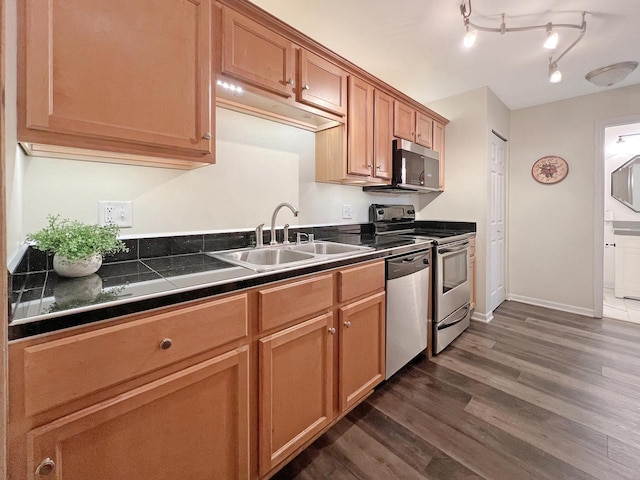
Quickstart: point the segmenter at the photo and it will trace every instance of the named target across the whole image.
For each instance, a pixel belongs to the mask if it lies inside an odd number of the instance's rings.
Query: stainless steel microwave
[[[392,183],[394,187],[419,191],[439,191],[439,153],[435,151],[406,140],[393,140],[393,176]]]

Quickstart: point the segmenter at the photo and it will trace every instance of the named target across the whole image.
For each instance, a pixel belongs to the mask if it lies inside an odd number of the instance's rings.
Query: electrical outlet
[[[342,218],[345,219],[351,219],[352,217],[352,205],[350,204],[343,204],[342,209]]]
[[[123,228],[132,227],[133,225],[132,210],[132,201],[99,201],[99,225],[106,225],[113,224]]]

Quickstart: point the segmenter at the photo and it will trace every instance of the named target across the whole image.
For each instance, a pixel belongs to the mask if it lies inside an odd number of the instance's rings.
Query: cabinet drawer
[[[175,310],[122,324],[29,347],[24,350],[25,414],[29,416],[100,390],[233,341],[248,337],[248,319],[247,296],[244,294]]]
[[[261,332],[266,331],[287,324],[294,320],[304,318],[314,313],[320,312],[329,308],[333,305],[333,286],[332,275],[328,274],[259,291],[259,327]]]
[[[352,268],[338,272],[339,286],[339,301],[343,302],[384,288],[385,282],[385,269],[384,260],[379,262]]]

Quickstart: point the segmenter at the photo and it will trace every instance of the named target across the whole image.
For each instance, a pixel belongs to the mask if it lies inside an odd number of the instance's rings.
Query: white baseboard
[[[548,308],[571,313],[592,317],[594,317],[594,310],[592,309],[559,303],[540,299],[534,298],[513,294],[509,294],[506,300],[511,300],[524,303]]]
[[[493,320],[494,316],[493,317],[493,312],[491,311],[485,314],[475,311],[474,311],[471,317],[471,320],[486,323],[488,323]]]

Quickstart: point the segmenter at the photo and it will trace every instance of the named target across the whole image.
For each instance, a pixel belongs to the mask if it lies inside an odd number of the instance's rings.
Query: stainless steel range
[[[370,209],[370,219],[374,224],[376,235],[409,235],[420,238],[427,238],[433,241],[435,257],[433,264],[433,354],[439,353],[470,325],[470,283],[469,240],[476,234],[459,228],[446,228],[450,225],[459,224],[459,222],[415,222],[415,209],[413,205],[389,205],[371,204]]]

